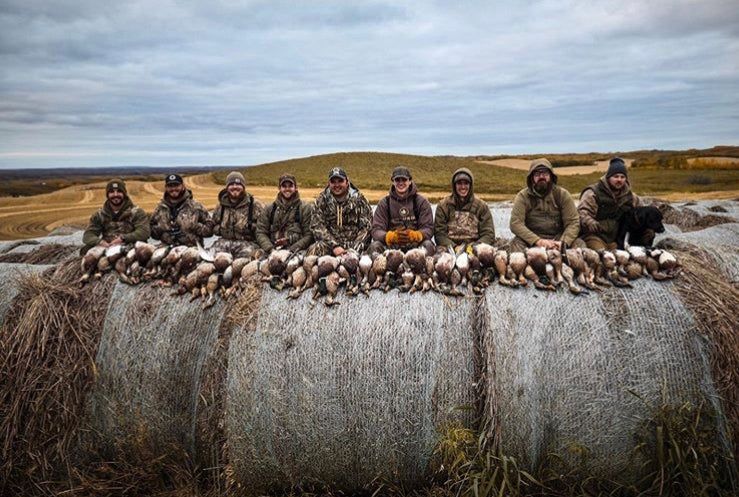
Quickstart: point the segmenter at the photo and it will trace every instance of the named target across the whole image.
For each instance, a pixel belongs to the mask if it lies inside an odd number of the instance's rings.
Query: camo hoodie
[[[464,168],[460,168],[453,173],[451,185],[453,194],[439,202],[436,211],[434,225],[434,234],[437,246],[446,246],[477,242],[491,244],[495,243],[495,235],[493,219],[488,205],[483,201],[475,197],[473,188],[474,180],[471,170]],[[467,174],[471,181],[468,195],[464,198],[457,196],[454,184],[454,178],[459,174]]]
[[[191,191],[187,189],[178,201],[172,201],[166,193],[153,212],[150,224],[152,238],[160,240],[169,245],[175,245],[179,244],[193,246],[197,243],[203,244],[203,238],[212,235],[213,227],[213,222],[207,210],[198,202],[193,199]]]
[[[274,202],[266,207],[258,219],[256,231],[256,239],[262,249],[268,252],[274,248],[274,242],[280,238],[287,238],[288,242],[287,248],[294,252],[306,249],[313,241],[313,235],[311,229],[312,207],[301,199],[297,190],[288,202],[279,192]]]
[[[236,203],[232,202],[228,194],[228,190],[225,187],[218,195],[219,203],[213,212],[212,217],[214,225],[214,230],[213,234],[221,236],[221,238],[229,240],[242,240],[256,242],[256,233],[257,221],[259,217],[264,209],[264,204],[246,191]]]
[[[86,253],[90,248],[96,245],[102,240],[110,241],[119,236],[123,239],[124,243],[132,243],[136,241],[146,241],[150,235],[149,219],[144,210],[134,205],[128,196],[126,195],[119,211],[115,214],[108,199],[101,208],[91,216],[88,226],[83,235],[83,243],[82,254]]]
[[[347,249],[352,248],[360,251],[365,249],[370,237],[372,214],[371,208],[365,197],[350,183],[346,198],[340,201],[333,196],[328,187],[321,193],[314,203],[311,224],[311,230],[316,241],[326,244],[330,249],[340,246]]]
[[[545,159],[532,161],[527,178],[527,187],[518,192],[514,200],[510,222],[510,228],[513,234],[522,239],[530,246],[534,245],[540,238],[559,240],[570,246],[578,236],[580,220],[575,203],[568,191],[557,185],[557,177],[549,161]],[[534,170],[543,167],[548,168],[552,179],[549,190],[542,194],[535,190],[533,184],[533,174]]]

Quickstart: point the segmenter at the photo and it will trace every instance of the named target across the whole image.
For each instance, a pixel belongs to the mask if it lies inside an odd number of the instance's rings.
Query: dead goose
[[[97,267],[99,259],[103,257],[107,248],[99,245],[91,248],[83,255],[80,262],[82,275],[78,282],[81,286],[88,282],[92,274],[93,274]]]

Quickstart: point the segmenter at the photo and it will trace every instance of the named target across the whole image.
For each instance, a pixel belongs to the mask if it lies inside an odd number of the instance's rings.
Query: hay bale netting
[[[387,294],[372,292],[368,298],[341,299],[341,305],[328,309],[319,303],[314,305],[306,293],[297,301],[286,300],[284,295],[265,289],[259,308],[255,332],[235,331],[231,339],[227,391],[227,426],[230,464],[235,481],[253,492],[315,482],[350,491],[367,485],[376,479],[412,484],[422,481],[441,429],[453,421],[470,427],[475,417],[475,383],[478,378],[475,365],[474,299],[448,299],[437,294],[411,295],[394,291]]]
[[[735,285],[739,285],[739,223],[726,223],[700,230],[680,233],[674,233],[658,238],[658,245],[669,249],[690,250],[691,246],[701,248],[707,257],[709,257],[720,274]]]
[[[102,453],[113,455],[127,454],[166,455],[210,465],[212,460],[200,461],[212,455],[203,449],[197,438],[208,435],[198,428],[198,411],[203,379],[210,374],[205,366],[219,350],[218,338],[226,306],[220,298],[213,307],[203,311],[199,302],[190,302],[189,296],[181,297],[171,296],[172,289],[147,286],[132,287],[118,283],[111,297],[96,358],[97,378],[89,400],[89,425],[96,434],[96,442]]]
[[[24,275],[39,273],[49,268],[49,265],[22,264],[8,263],[0,263],[0,281],[2,281],[2,285],[0,285],[0,326],[4,321],[7,313],[11,306],[13,300],[20,290],[18,283],[22,279]]]
[[[485,412],[490,422],[488,436],[497,442],[503,453],[516,457],[528,469],[538,468],[550,455],[557,455],[575,467],[582,464],[581,455],[588,453],[583,470],[592,475],[632,484],[639,475],[640,460],[635,457],[636,435],[641,425],[663,404],[678,405],[688,401],[698,406],[704,399],[717,414],[718,445],[727,456],[731,451],[721,405],[712,378],[708,342],[696,330],[696,323],[691,311],[682,304],[671,285],[643,279],[634,282],[634,289],[610,289],[598,294],[579,298],[563,292],[542,294],[529,290],[514,291],[498,286],[489,288],[486,294],[488,321],[483,339],[487,360],[487,396]]]

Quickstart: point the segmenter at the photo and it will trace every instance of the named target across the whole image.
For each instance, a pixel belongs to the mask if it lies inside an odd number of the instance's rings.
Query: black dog
[[[656,233],[661,233],[666,231],[662,222],[663,216],[660,210],[654,206],[645,206],[643,207],[635,207],[621,217],[619,226],[619,230],[617,238],[617,245],[619,249],[623,249],[628,235],[629,245],[635,245],[652,246]]]

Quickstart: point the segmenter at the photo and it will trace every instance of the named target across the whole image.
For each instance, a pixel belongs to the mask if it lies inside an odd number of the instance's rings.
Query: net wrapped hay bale
[[[447,299],[437,294],[413,295],[396,292],[372,292],[368,298],[340,299],[341,305],[328,309],[305,293],[298,301],[286,300],[284,295],[266,288],[262,294],[255,331],[239,328],[232,337],[229,358],[226,413],[230,470],[235,483],[255,494],[270,489],[317,483],[348,491],[361,488],[378,478],[411,485],[423,479],[441,428],[454,421],[470,427],[475,417],[475,385],[479,375],[475,359],[474,314],[476,299]]]
[[[696,248],[700,249],[702,255],[710,264],[717,274],[726,279],[735,286],[739,284],[739,223],[727,223],[696,231],[670,234],[669,236],[660,237],[657,245],[669,249],[676,249],[688,252]]]
[[[113,280],[107,277],[80,289],[76,283],[79,276],[79,264],[75,261],[44,269],[38,265],[16,281],[18,293],[13,297],[0,329],[0,441],[0,494],[19,495],[49,492],[55,478],[64,480],[71,454],[78,443],[79,428],[83,425],[86,398],[94,372],[94,358]]]
[[[563,292],[542,295],[529,290],[512,291],[498,286],[487,289],[486,297],[488,318],[483,337],[487,369],[486,401],[487,435],[506,455],[514,456],[529,470],[539,469],[553,454],[593,476],[631,483],[640,476],[642,460],[635,456],[635,436],[641,424],[661,405],[700,404],[705,400],[717,415],[718,444],[730,454],[723,410],[712,378],[709,344],[696,330],[696,318],[677,296],[672,283],[660,284],[643,278],[635,282],[633,289],[608,289],[602,293],[578,298]]]
[[[102,337],[96,358],[97,372],[96,382],[89,398],[89,424],[95,435],[94,439],[101,453],[119,456],[140,451],[156,455],[168,455],[191,461],[197,459],[197,413],[205,365],[218,349],[219,328],[226,307],[221,299],[211,309],[203,310],[198,302],[190,302],[190,298],[171,296],[172,289],[146,285],[133,287],[118,283],[113,291],[105,318]]]

